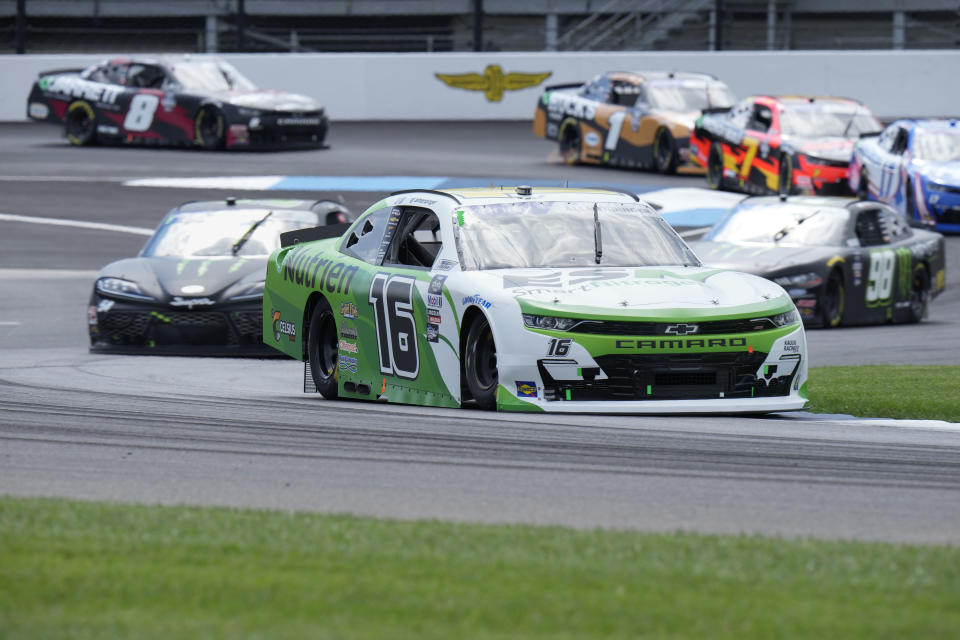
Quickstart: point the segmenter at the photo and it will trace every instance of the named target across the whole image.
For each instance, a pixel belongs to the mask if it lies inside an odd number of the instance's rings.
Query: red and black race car
[[[27,115],[34,120],[63,124],[68,141],[76,145],[105,143],[165,146],[196,146],[213,149],[319,147],[324,145],[328,123],[323,107],[311,98],[281,91],[260,90],[230,64],[217,58],[181,56],[145,59],[112,59],[82,70],[60,70],[41,73],[28,96]]]
[[[750,96],[724,112],[705,113],[697,122],[690,140],[690,155],[693,162],[707,169],[707,183],[711,188],[737,190],[755,194],[790,194],[849,195],[848,174],[853,145],[860,136],[881,131],[883,126],[865,105],[855,100],[829,97],[774,96]]]

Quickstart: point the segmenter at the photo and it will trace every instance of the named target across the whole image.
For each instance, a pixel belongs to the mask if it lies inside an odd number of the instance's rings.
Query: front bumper
[[[327,116],[295,117],[272,116],[262,118],[258,127],[250,128],[249,123],[233,124],[228,127],[226,145],[230,149],[264,149],[316,148],[324,146],[329,124]]]
[[[194,309],[176,308],[154,304],[108,299],[93,294],[88,309],[88,325],[91,352],[180,355],[224,355],[275,356],[278,352],[262,344],[262,309],[259,301],[213,306]]]

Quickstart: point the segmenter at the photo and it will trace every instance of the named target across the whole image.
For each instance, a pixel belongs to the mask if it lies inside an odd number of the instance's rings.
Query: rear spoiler
[[[724,113],[728,112],[732,109],[732,105],[731,107],[708,107],[703,109],[701,113],[705,115],[707,114]]]
[[[78,74],[85,70],[85,66],[84,68],[69,68],[46,70],[38,72],[38,77],[41,77],[49,75],[54,75],[63,74],[74,73]]]
[[[577,83],[572,83],[552,85],[544,87],[544,91],[550,91],[568,89],[573,89],[582,87],[586,83],[581,82]]]
[[[340,237],[349,229],[352,223],[339,223],[328,225],[324,225],[291,231],[280,233],[281,248],[307,242]]]

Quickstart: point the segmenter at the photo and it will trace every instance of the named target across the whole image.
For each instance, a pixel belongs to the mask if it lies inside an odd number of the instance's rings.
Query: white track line
[[[0,268],[0,280],[18,280],[29,279],[52,280],[62,280],[71,278],[84,279],[94,279],[100,271],[94,270],[45,269],[13,268]]]
[[[146,236],[153,235],[154,229],[129,226],[71,220],[54,218],[36,217],[18,215],[14,214],[0,213],[0,221],[19,222],[60,226],[64,226],[87,229],[111,231]]]

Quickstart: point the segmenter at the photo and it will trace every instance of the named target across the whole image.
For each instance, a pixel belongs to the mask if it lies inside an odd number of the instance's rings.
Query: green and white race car
[[[790,296],[774,282],[737,271],[705,268],[678,235],[654,210],[631,194],[597,189],[534,189],[522,186],[515,189],[414,190],[395,193],[373,205],[338,237],[323,239],[325,227],[288,233],[268,261],[263,302],[263,342],[305,363],[305,386],[328,397],[375,400],[456,408],[472,400],[484,410],[637,413],[764,412],[802,409],[807,401],[807,353],[803,326]]]

